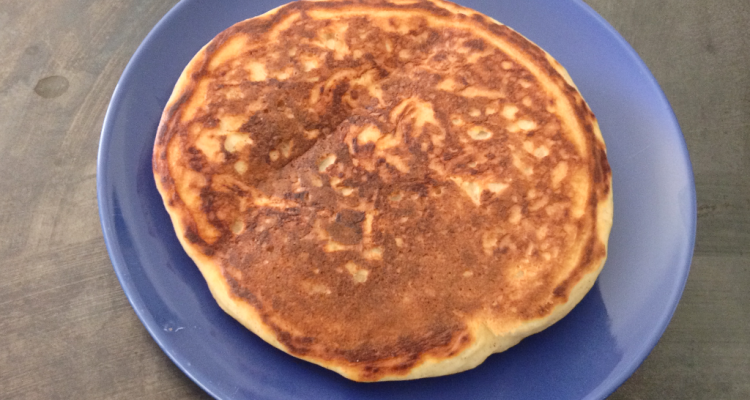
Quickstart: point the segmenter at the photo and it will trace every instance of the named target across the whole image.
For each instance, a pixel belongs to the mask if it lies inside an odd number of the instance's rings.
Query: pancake
[[[612,217],[611,173],[598,123],[563,67],[544,51],[509,28],[477,12],[440,0],[296,1],[230,27],[201,49],[183,71],[164,111],[155,140],[153,166],[156,183],[181,244],[199,268],[218,304],[230,315],[274,347],[358,381],[403,380],[457,373],[477,366],[488,357],[553,324],[569,312],[591,288],[604,263]]]

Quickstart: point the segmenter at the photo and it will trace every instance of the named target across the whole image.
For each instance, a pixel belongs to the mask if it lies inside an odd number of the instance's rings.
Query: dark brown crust
[[[597,207],[610,193],[611,174],[603,143],[595,133],[595,118],[579,94],[551,64],[546,53],[515,32],[480,15],[456,14],[428,1],[405,5],[374,1],[292,2],[273,14],[241,22],[218,35],[193,65],[181,95],[167,107],[156,137],[153,165],[165,202],[186,228],[180,235],[220,266],[234,296],[252,306],[290,354],[360,368],[362,380],[377,380],[384,376],[403,375],[428,358],[451,358],[473,343],[470,321],[486,318],[512,323],[543,318],[565,301],[582,277],[600,267],[607,250],[597,233]],[[506,71],[500,62],[514,60],[497,49],[476,61],[479,66],[448,74],[424,70],[400,77],[392,72],[405,66],[395,57],[366,53],[360,59],[325,57],[321,82],[335,70],[375,70],[387,105],[377,106],[377,99],[355,85],[351,77],[321,91],[319,115],[309,111],[310,94],[316,83],[271,78],[258,82],[241,81],[237,86],[246,98],[229,100],[223,93],[230,70],[210,69],[208,64],[229,41],[237,37],[261,38],[291,15],[301,15],[276,46],[288,48],[284,40],[312,36],[328,24],[308,18],[312,9],[346,10],[375,3],[380,10],[426,11],[435,17],[456,18],[490,33],[521,51],[561,89],[574,111],[587,153],[580,153],[564,134],[553,129],[563,123],[545,107],[554,105],[529,71],[516,65]],[[215,130],[222,115],[238,115],[259,97],[264,107],[248,116],[237,132],[249,134],[254,144],[234,153],[222,146],[219,161],[208,159],[189,134],[191,123]],[[540,126],[525,132],[510,132],[498,114],[467,115],[467,110],[492,107],[492,99],[463,97],[431,89],[448,77],[459,83],[502,91]],[[554,191],[549,182],[554,166],[566,161],[571,171],[583,171],[591,185],[582,218],[573,220],[569,206],[558,215],[542,217],[530,192],[536,192],[550,204],[570,204],[575,189],[567,179]],[[464,41],[469,53],[493,49],[486,41],[459,30],[432,30],[423,20],[415,34],[428,32],[425,43],[415,46],[398,34],[372,30],[382,37],[368,37],[367,42],[394,41],[394,46],[418,55],[447,40]],[[478,208],[453,180],[443,179],[427,166],[435,159],[466,181],[488,177],[508,185],[498,196],[485,189]],[[404,143],[391,154],[408,159],[409,171],[404,173],[372,144],[355,136],[370,126],[382,132],[404,131]],[[536,161],[533,181],[515,169],[512,159],[522,141],[553,144],[555,151]],[[207,179],[199,192],[200,211],[191,211],[175,182],[176,167],[192,171]],[[408,105],[395,123],[390,117],[402,99],[411,96],[431,103],[436,123],[423,125],[420,133]],[[452,125],[452,111],[459,110],[467,124],[492,127],[496,133],[491,140],[465,143]],[[588,235],[576,264],[560,281],[559,270],[571,262],[563,257],[569,235],[561,226],[571,222],[577,235]],[[200,81],[212,82],[203,110],[187,121],[181,121]],[[545,265],[532,284],[519,292],[513,281],[517,265]],[[320,160],[333,153],[337,165],[321,175],[321,188],[310,182],[309,173],[319,171]],[[242,207],[240,198],[253,201],[261,196],[283,200],[283,205]],[[495,245],[489,252],[482,245],[488,233],[504,228]],[[378,217],[371,234],[367,234],[365,202]],[[351,249],[326,252],[322,237]],[[428,139],[439,136],[435,129],[447,131],[442,149]],[[268,155],[294,140],[289,156]],[[376,247],[382,250],[382,260],[368,258],[363,251]],[[352,280],[359,268],[369,271],[366,284]],[[249,173],[240,174],[231,169],[239,161],[247,162]],[[543,258],[551,253],[538,246],[561,250],[561,260]],[[482,155],[486,162],[473,167],[467,154]],[[300,63],[292,58],[278,61],[279,68]],[[543,241],[532,235],[542,228],[549,231]],[[520,209],[521,223],[510,223],[515,209]],[[362,17],[349,20],[352,30],[365,21]],[[354,194],[345,197],[336,187],[352,188]],[[308,139],[303,132],[320,131],[319,137]],[[244,56],[264,58],[264,49]],[[521,89],[519,79],[530,83],[531,90]],[[353,165],[355,161],[372,163],[371,168]],[[530,97],[532,106],[521,106],[523,97]],[[170,147],[180,158],[170,159]],[[308,293],[299,292],[301,287],[312,287]],[[403,249],[397,240],[410,241]],[[241,232],[233,227],[240,220]],[[231,175],[233,184],[223,182]]]

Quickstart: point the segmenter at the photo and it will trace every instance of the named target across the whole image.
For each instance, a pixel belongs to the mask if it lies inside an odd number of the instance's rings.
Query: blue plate
[[[611,234],[609,258],[595,287],[573,311],[559,323],[502,354],[491,356],[480,368],[456,375],[408,382],[358,384],[270,347],[221,311],[212,298],[201,275],[179,244],[152,178],[151,153],[160,114],[182,69],[199,49],[224,28],[282,4],[278,1],[225,0],[221,1],[183,0],[158,23],[136,52],[121,77],[106,115],[99,149],[97,187],[103,233],[115,271],[137,315],[162,349],[184,372],[211,395],[224,399],[356,398],[423,399],[449,398],[476,399],[572,399],[605,397],[628,378],[649,353],[665,329],[680,298],[689,270],[696,228],[696,200],[691,167],[686,146],[670,106],[648,69],[618,33],[583,2],[576,0],[460,0],[463,5],[474,8],[514,28],[548,51],[567,68],[600,121],[614,177],[614,226]]]

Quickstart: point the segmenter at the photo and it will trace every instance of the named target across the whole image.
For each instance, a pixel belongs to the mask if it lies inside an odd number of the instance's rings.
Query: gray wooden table
[[[121,72],[143,38],[177,0],[0,0],[0,267],[0,399],[174,399],[209,398],[165,357],[136,317],[115,276],[105,248],[97,212],[95,176],[97,147],[107,105]],[[698,231],[692,270],[681,302],[664,336],[640,368],[611,398],[621,399],[750,399],[750,0],[586,0],[628,40],[651,69],[669,99],[681,124],[693,162],[698,196]]]

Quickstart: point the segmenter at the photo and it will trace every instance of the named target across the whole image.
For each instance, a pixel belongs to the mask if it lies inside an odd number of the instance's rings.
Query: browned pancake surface
[[[483,328],[498,336],[528,335],[559,318],[554,309],[583,296],[570,294],[583,277],[599,271],[604,260],[611,215],[610,170],[594,117],[559,65],[519,34],[478,14],[445,2],[296,2],[229,28],[203,49],[186,69],[164,114],[155,145],[154,168],[157,183],[182,242],[206,276],[213,293],[226,310],[277,347],[362,381],[404,377],[427,360],[448,360],[475,346]]]

